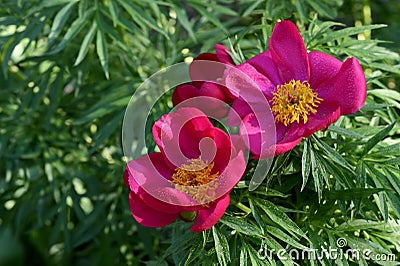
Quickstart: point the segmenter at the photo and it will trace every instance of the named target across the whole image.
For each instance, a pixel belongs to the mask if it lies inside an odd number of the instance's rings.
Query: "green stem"
[[[243,204],[239,202],[235,204],[235,206],[246,213],[246,215],[250,214],[252,212],[250,208],[249,208]]]

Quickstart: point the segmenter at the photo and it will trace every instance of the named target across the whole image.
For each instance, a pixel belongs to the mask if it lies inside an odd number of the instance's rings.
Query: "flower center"
[[[182,164],[180,167],[176,168],[171,181],[175,184],[175,188],[189,195],[200,204],[205,205],[209,202],[214,200],[215,195],[215,191],[218,186],[216,179],[219,174],[218,173],[210,174],[214,166],[214,162],[208,164],[208,162],[205,162],[200,158],[197,159],[192,159],[188,160],[188,164]]]
[[[317,97],[318,93],[313,91],[310,87],[310,84],[306,81],[301,82],[298,80],[291,80],[291,81],[282,85],[277,85],[277,91],[272,93],[274,97],[269,101],[273,104],[271,110],[275,116],[275,120],[282,123],[286,126],[295,122],[300,123],[301,118],[305,124],[308,120],[308,115],[317,113],[316,109],[323,99]]]

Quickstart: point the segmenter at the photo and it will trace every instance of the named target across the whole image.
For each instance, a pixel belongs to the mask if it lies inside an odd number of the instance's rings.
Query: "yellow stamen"
[[[271,100],[272,106],[271,110],[275,116],[275,120],[282,123],[286,126],[295,122],[300,123],[300,119],[302,119],[304,124],[308,122],[308,115],[317,113],[316,107],[317,108],[323,99],[317,97],[318,93],[313,91],[310,87],[310,84],[306,81],[301,82],[298,80],[291,80],[291,81],[282,85],[277,85],[277,91],[272,93],[274,98]]]
[[[207,202],[208,203],[214,200],[215,195],[215,191],[218,186],[216,179],[219,174],[218,173],[210,174],[214,166],[214,162],[208,164],[208,162],[205,162],[200,158],[197,159],[192,159],[188,160],[188,164],[182,164],[180,167],[176,168],[171,181],[175,184],[175,188],[189,195],[200,204],[207,206]]]

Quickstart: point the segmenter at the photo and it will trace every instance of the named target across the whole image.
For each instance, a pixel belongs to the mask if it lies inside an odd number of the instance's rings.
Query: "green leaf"
[[[367,198],[372,195],[376,194],[383,191],[389,191],[388,189],[382,188],[352,188],[354,189],[336,190],[325,191],[327,197],[331,199],[352,200],[356,199]]]
[[[214,243],[217,256],[219,264],[222,265],[229,265],[230,261],[230,255],[228,242],[225,236],[219,230],[216,226],[213,226],[212,229],[214,239]]]
[[[322,16],[332,18],[336,17],[337,14],[335,9],[330,8],[324,4],[319,0],[316,1],[312,0],[306,0],[315,10],[316,12]]]
[[[303,250],[308,250],[308,248],[297,241],[293,239],[293,237],[287,234],[280,229],[276,227],[267,225],[265,225],[265,231],[269,233],[268,234],[272,235],[275,237],[288,244],[295,248]]]
[[[93,23],[89,31],[85,37],[81,45],[78,56],[75,61],[74,66],[76,66],[80,64],[86,56],[89,50],[89,48],[94,38],[97,26],[97,24],[95,23]]]
[[[358,133],[351,130],[351,127],[350,129],[338,127],[336,126],[329,126],[328,130],[337,133],[342,136],[351,138],[356,139],[361,139],[365,137],[365,135],[361,134]]]
[[[163,35],[168,39],[170,39],[169,38],[168,34],[159,27],[156,21],[145,12],[145,10],[142,10],[139,6],[127,1],[123,0],[118,0],[118,1],[123,8],[128,12],[131,17],[139,26],[143,25],[147,25],[150,28],[158,32]]]
[[[304,233],[293,220],[292,220],[282,211],[274,204],[269,201],[265,200],[255,200],[258,204],[256,205],[260,208],[268,215],[270,219],[283,228],[288,231],[296,234],[303,237],[306,237]]]
[[[100,62],[104,72],[107,79],[109,79],[108,60],[108,56],[107,43],[106,41],[102,30],[98,29],[97,31],[96,44],[96,48],[97,54],[99,58]]]
[[[118,17],[116,8],[113,0],[109,0],[109,7],[110,13],[112,17],[113,25],[113,27],[117,27],[118,21]]]
[[[54,54],[59,52],[64,49],[69,42],[74,38],[77,36],[77,35],[83,28],[93,13],[94,11],[94,7],[90,7],[84,14],[84,16],[78,18],[72,23],[70,27],[67,31],[62,40],[53,51],[48,52],[48,54]]]
[[[304,191],[303,190],[305,187],[310,173],[311,165],[311,159],[309,147],[309,141],[307,138],[304,142],[302,158],[302,179],[303,177],[302,185],[300,191]]]
[[[78,2],[76,1],[71,1],[61,9],[59,11],[56,15],[53,21],[53,23],[50,32],[48,36],[47,45],[50,46],[56,39],[60,34],[63,29],[63,28],[71,13],[73,6]]]
[[[257,236],[262,237],[261,234],[260,230],[251,224],[246,222],[245,219],[241,219],[234,217],[225,217],[225,216],[220,219],[220,222],[237,231],[246,235],[253,236]]]
[[[324,142],[319,140],[314,136],[311,137],[324,152],[327,157],[337,163],[344,168],[345,168],[351,172],[354,173],[353,166],[352,166],[339,154],[332,148]]]
[[[209,12],[204,8],[198,4],[192,3],[191,4],[202,16],[206,18],[212,23],[220,29],[226,34],[228,34],[228,30],[226,28],[214,15]]]
[[[380,24],[377,24],[373,25],[367,25],[356,27],[350,27],[335,31],[329,33],[324,36],[320,42],[322,43],[325,42],[330,42],[349,36],[358,34],[363,32],[367,30],[370,30],[382,28],[387,26],[388,25]]]
[[[177,18],[182,25],[188,33],[191,38],[195,41],[196,41],[196,38],[192,28],[192,26],[189,21],[186,13],[183,9],[175,7],[174,12],[175,10]]]
[[[363,156],[364,156],[377,144],[384,138],[386,137],[393,128],[395,124],[395,122],[392,123],[380,131],[374,136],[367,141],[364,147],[364,149],[362,155]]]

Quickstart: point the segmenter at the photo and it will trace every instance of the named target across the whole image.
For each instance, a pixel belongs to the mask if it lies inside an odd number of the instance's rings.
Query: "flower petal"
[[[302,38],[296,26],[290,21],[285,20],[277,23],[274,28],[269,43],[269,47],[273,61],[274,61],[281,72],[282,82],[286,83],[293,79],[303,81],[308,80],[310,75],[307,52]]]
[[[316,51],[311,51],[308,55],[310,67],[310,78],[309,82],[312,88],[317,88],[323,82],[335,76],[339,71],[343,63],[339,60],[332,56],[322,52]]]
[[[195,222],[191,227],[190,230],[193,232],[201,232],[209,229],[216,224],[223,215],[225,211],[229,205],[230,201],[230,197],[229,194],[228,194],[218,200],[207,208],[203,209],[199,211]]]
[[[316,113],[309,115],[307,123],[300,122],[300,123],[295,122],[288,126],[285,126],[279,122],[276,126],[279,138],[277,142],[277,145],[283,144],[289,142],[291,143],[296,141],[298,138],[307,137],[320,130],[326,128],[333,123],[339,118],[340,114],[340,107],[337,102],[333,102],[323,101],[318,107]]]
[[[366,98],[366,82],[364,73],[357,59],[353,58],[348,58],[343,64],[339,71],[335,76],[321,84],[317,89],[318,93],[318,97],[323,98],[327,102],[338,102],[340,106],[341,115],[350,114],[356,112],[364,105]]]
[[[282,83],[279,72],[271,57],[271,52],[268,50],[262,53],[255,56],[244,63],[241,65],[249,64],[254,67],[255,71],[256,70],[263,75],[270,81],[271,81],[274,86],[282,84]]]
[[[180,108],[185,107],[195,107],[199,109],[204,112],[208,116],[217,118],[221,118],[227,115],[228,110],[225,102],[231,101],[225,94],[228,90],[227,88],[221,85],[209,82],[194,82],[191,84],[186,84],[180,85],[176,87],[172,96],[172,100],[174,105]]]
[[[228,52],[229,50],[228,48],[224,46],[219,44],[215,44],[216,55],[218,59],[219,62],[229,64],[234,65],[234,63],[231,57]]]
[[[243,122],[240,127],[240,132],[242,139],[245,144],[254,155],[257,155],[254,157],[263,159],[266,158],[270,158],[274,156],[274,149],[276,138],[276,130],[274,122],[272,115],[262,115],[259,113],[257,117],[254,113],[251,113],[243,119]]]
[[[155,228],[165,226],[173,222],[179,217],[179,213],[165,213],[154,209],[147,205],[138,197],[132,192],[129,195],[129,203],[132,215],[138,223],[144,226],[149,227]]]
[[[173,183],[167,179],[170,179],[174,170],[170,169],[166,163],[162,153],[150,153],[152,154],[142,156],[137,159],[128,162],[127,167],[129,188],[139,198],[148,205],[159,211],[170,213],[174,213],[184,211],[190,211],[199,209],[198,203],[194,201],[191,197],[175,188]]]
[[[216,81],[223,76],[224,71],[228,65],[233,65],[233,62],[230,56],[227,52],[229,49],[221,45],[215,44],[216,54],[210,53],[203,53],[196,57],[190,65],[189,70],[190,77],[194,81]]]
[[[192,84],[181,84],[183,85],[178,85],[175,89],[172,96],[172,100],[174,107],[183,101],[193,97],[197,96],[196,93],[199,89]]]
[[[202,131],[213,126],[205,114],[196,108],[189,108],[186,107],[182,108],[178,108],[175,112],[165,115],[153,125],[153,132],[154,138],[160,149],[164,153],[168,159],[175,167],[170,166],[172,169],[186,163],[188,159],[198,158],[200,154],[199,147],[198,146]]]
[[[272,92],[274,92],[276,87],[269,79],[264,73],[260,73],[252,64],[246,62],[236,67],[239,70],[248,76],[251,80],[257,84],[259,90],[260,90],[265,94],[268,99],[272,99]],[[243,89],[248,95],[251,90],[252,88],[248,90],[245,89],[248,87],[247,86],[242,86],[240,95],[243,96],[244,92]],[[226,82],[232,87],[236,87],[234,83],[233,84],[231,79],[228,80],[229,77],[227,77]],[[242,84],[238,84],[236,85],[240,85]],[[237,73],[240,74],[242,73]]]
[[[301,142],[302,138],[302,137],[295,139],[291,141],[287,141],[279,143],[276,144],[275,149],[275,155],[283,154],[284,153],[291,150],[292,149]]]

